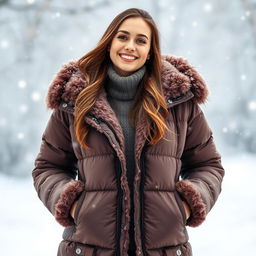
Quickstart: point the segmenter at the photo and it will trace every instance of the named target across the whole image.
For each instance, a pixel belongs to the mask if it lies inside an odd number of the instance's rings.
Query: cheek
[[[111,46],[109,54],[110,54],[110,57],[111,59],[116,58],[117,52],[117,50],[114,44],[113,46]]]
[[[121,47],[119,42],[115,41],[113,41],[111,45],[110,50],[111,51],[114,53],[115,52],[116,53],[120,48]]]

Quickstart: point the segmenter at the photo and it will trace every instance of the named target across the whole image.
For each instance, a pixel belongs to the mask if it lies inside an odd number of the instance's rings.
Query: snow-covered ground
[[[249,255],[254,255],[256,250],[256,208],[254,204],[256,196],[256,187],[254,183],[256,179],[256,155],[240,155],[233,157],[223,157],[223,164],[226,170],[226,174],[224,179],[222,192],[215,206],[208,216],[207,220],[199,228],[188,228],[193,249],[194,256],[222,256],[230,255],[234,256]],[[52,256],[56,255],[59,242],[60,242],[63,229],[54,219],[38,198],[33,186],[32,178],[30,179],[21,181],[0,176],[0,195],[1,199],[0,224],[1,229],[0,236],[0,241],[1,255]]]

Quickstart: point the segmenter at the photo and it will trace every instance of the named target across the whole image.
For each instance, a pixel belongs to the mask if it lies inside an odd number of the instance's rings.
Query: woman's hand
[[[74,219],[75,208],[76,210],[77,205],[77,201],[78,203],[77,199],[72,205],[70,210],[70,214]]]
[[[190,217],[191,213],[191,211],[189,205],[187,204],[188,203],[182,200],[183,205],[185,210],[186,216],[186,220]]]

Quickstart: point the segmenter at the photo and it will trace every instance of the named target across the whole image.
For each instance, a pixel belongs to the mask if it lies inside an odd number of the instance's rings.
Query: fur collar
[[[201,76],[192,65],[190,65],[186,59],[170,55],[162,55],[162,83],[164,95],[166,99],[179,97],[190,90],[194,95],[194,99],[199,105],[206,101],[208,94],[208,89],[205,82]],[[62,67],[52,81],[47,92],[46,101],[48,107],[52,109],[58,108],[63,101],[71,105],[74,105],[76,98],[81,91],[83,89],[88,85],[84,78],[75,61],[71,61]]]
[[[175,104],[186,100],[192,96],[194,101],[200,104],[205,102],[208,94],[208,89],[203,79],[195,69],[183,58],[171,56],[162,56],[162,83],[164,95],[168,103],[170,99],[176,98]],[[72,61],[65,65],[57,74],[50,85],[47,96],[47,106],[52,109],[56,109],[60,108],[73,113],[74,109],[72,105],[74,105],[76,98],[83,88],[87,86],[86,82],[75,61]],[[114,111],[107,100],[106,90],[101,90],[89,114],[94,118],[85,117],[85,121],[100,132],[103,132],[103,124],[105,124],[113,128],[108,130],[107,137],[112,136],[109,139],[122,164],[124,172],[122,174],[121,180],[126,180],[126,171],[125,146],[125,138],[122,128]],[[145,115],[137,121],[135,132],[135,160],[139,169],[138,165],[142,149],[146,142],[146,136],[147,120]],[[113,143],[113,138],[117,138],[119,143]],[[104,120],[102,125],[98,124],[98,120]],[[127,182],[124,189],[129,190]],[[109,134],[113,131],[114,132],[113,136]]]

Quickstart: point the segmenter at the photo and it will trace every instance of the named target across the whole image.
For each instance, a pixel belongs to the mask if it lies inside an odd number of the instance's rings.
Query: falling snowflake
[[[40,93],[36,92],[33,92],[31,95],[32,100],[35,101],[39,101],[41,97]]]
[[[182,38],[183,36],[184,38],[185,34],[184,32],[180,32],[179,34]]]
[[[244,74],[240,76],[241,81],[242,80],[246,80],[246,74],[245,76]]]
[[[52,15],[52,19],[56,19],[61,17],[61,13],[59,12],[57,12]]]
[[[248,104],[248,106],[249,110],[254,111],[256,110],[256,101],[250,101]]]
[[[17,138],[19,139],[23,139],[24,137],[24,133],[20,132],[17,134]]]
[[[250,11],[246,11],[245,15],[247,16],[247,17],[251,15],[251,12]]]
[[[204,6],[204,10],[207,12],[211,12],[212,10],[212,5],[208,3],[207,2]]]
[[[170,19],[171,21],[175,21],[176,19],[176,17],[172,15],[171,14]]]
[[[193,21],[192,24],[193,27],[197,27],[198,25],[199,24],[195,21]]]
[[[29,4],[32,4],[36,1],[32,0],[27,0],[28,5]]]
[[[225,126],[222,130],[222,132],[227,133],[228,131],[228,130]]]
[[[19,81],[18,82],[18,87],[23,89],[23,87],[24,89],[27,85],[26,81],[22,80],[21,80]]]
[[[26,113],[28,109],[28,106],[24,104],[20,105],[19,109],[21,113]]]
[[[241,16],[240,18],[243,22],[245,20],[245,16]]]
[[[4,49],[9,47],[9,42],[6,40],[1,40],[0,43],[0,47]]]

